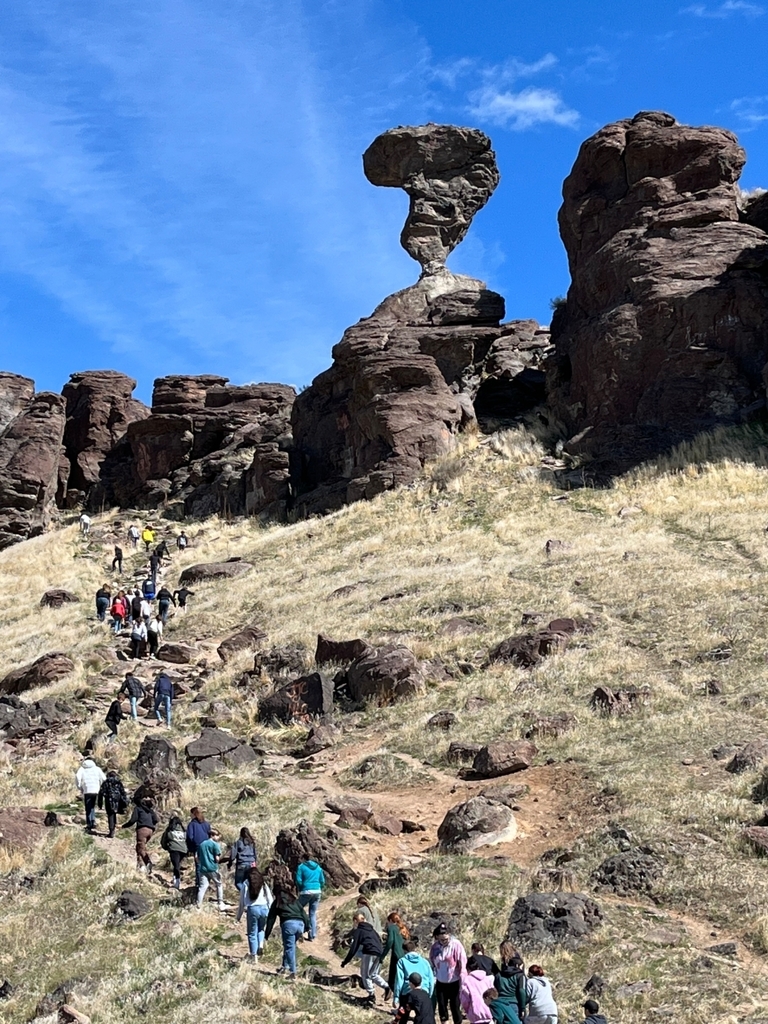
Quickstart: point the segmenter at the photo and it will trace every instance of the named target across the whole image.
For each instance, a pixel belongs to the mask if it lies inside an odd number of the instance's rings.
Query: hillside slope
[[[267,752],[262,762],[198,779],[182,770],[182,808],[202,804],[229,841],[248,823],[266,860],[278,830],[304,818],[333,825],[324,801],[341,793],[369,796],[377,808],[423,824],[426,830],[393,838],[363,827],[342,832],[340,851],[365,878],[407,865],[413,883],[372,899],[382,916],[396,907],[411,921],[430,913],[456,914],[462,939],[497,947],[516,896],[552,885],[553,849],[561,855],[560,884],[593,895],[606,915],[602,927],[576,952],[524,950],[552,977],[563,1019],[578,1019],[585,981],[596,972],[607,981],[602,1003],[609,1020],[646,1021],[650,1013],[683,1021],[764,1019],[768,1005],[768,871],[742,833],[762,818],[762,806],[751,798],[761,766],[734,775],[711,752],[767,736],[765,612],[767,493],[762,434],[744,431],[710,437],[667,463],[621,479],[610,489],[562,493],[540,478],[541,449],[521,431],[464,440],[464,450],[434,465],[421,483],[328,516],[277,528],[213,519],[189,526],[192,547],[165,572],[168,583],[190,564],[242,556],[254,569],[237,579],[195,586],[189,613],[172,617],[165,638],[197,645],[199,686],[177,702],[170,737],[181,753],[208,714]],[[0,749],[0,807],[55,809],[66,823],[25,845],[7,840],[0,848],[0,975],[15,987],[1,1009],[8,1022],[30,1021],[41,998],[63,984],[75,1005],[95,1022],[246,1022],[364,1020],[359,992],[288,983],[272,975],[280,960],[276,936],[258,967],[240,960],[246,948],[229,915],[197,914],[174,901],[158,848],[159,880],[141,876],[133,869],[132,836],[110,840],[83,836],[72,782],[84,742],[93,737],[97,758],[137,785],[128,767],[153,722],[123,723],[119,744],[104,744],[103,712],[127,665],[114,660],[117,643],[95,619],[92,594],[109,573],[113,540],[124,536],[130,520],[106,513],[83,540],[74,524],[0,553],[0,676],[52,649],[67,651],[78,665],[74,674],[48,688],[23,694],[24,701],[55,694],[79,704],[84,720],[72,730]],[[267,646],[304,645],[310,668],[317,634],[403,644],[433,665],[425,692],[405,702],[337,714],[339,745],[308,760],[296,758],[308,728],[258,725],[259,699],[272,688],[268,678],[238,687],[252,653],[222,665],[214,650],[222,638],[253,621],[268,633]],[[576,727],[558,737],[538,736],[535,765],[511,779],[529,786],[516,811],[517,837],[463,856],[434,853],[437,828],[446,810],[490,784],[463,778],[447,756],[450,742],[480,743],[522,736],[534,715],[574,714]],[[489,650],[520,627],[528,612],[587,620],[591,627],[533,669],[484,664]],[[593,870],[625,845],[654,857],[662,872],[649,890],[622,897],[594,889]],[[639,708],[624,716],[600,716],[589,702],[598,687],[649,690]],[[347,921],[354,890],[324,900],[321,940],[310,952],[339,972],[328,938],[334,914]],[[146,894],[152,912],[134,924],[116,925],[110,911],[126,887]],[[82,601],[55,611],[38,607],[49,587],[65,587]],[[447,708],[458,720],[448,733],[424,728],[432,714]],[[355,767],[376,754],[384,767],[367,777]],[[726,941],[736,942],[736,959],[706,949]],[[258,791],[255,799],[234,804],[245,784]],[[140,571],[141,554],[131,554],[125,568]],[[142,662],[140,674],[150,680],[157,666]]]

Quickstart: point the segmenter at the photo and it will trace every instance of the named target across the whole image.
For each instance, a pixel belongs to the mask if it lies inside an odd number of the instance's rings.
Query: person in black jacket
[[[150,575],[155,588],[157,584],[157,574],[161,563],[161,559],[154,551],[149,560]]]
[[[480,943],[473,943],[471,947],[471,955],[467,961],[467,971],[468,973],[474,970],[483,970],[486,975],[493,976],[499,973],[499,967],[493,959],[485,954],[484,946]]]
[[[359,956],[361,963],[361,980],[363,988],[368,992],[368,1005],[375,1005],[375,992],[374,985],[379,985],[386,993],[388,989],[387,981],[379,974],[379,968],[383,951],[383,944],[379,935],[360,911],[353,916],[353,930],[351,934],[352,940],[350,948],[342,963],[342,967],[347,965],[355,956]]]
[[[141,610],[142,598],[139,589],[135,588],[133,595],[130,602],[130,607],[131,619],[135,623],[141,620]]]
[[[147,844],[156,829],[159,819],[154,809],[154,803],[151,798],[146,797],[135,805],[132,815],[121,827],[126,828],[136,824],[136,846],[137,866],[138,870],[151,873],[153,865],[147,849]]]
[[[106,614],[111,602],[111,595],[110,590],[105,583],[96,593],[95,597],[96,603],[97,619],[103,623],[106,619]]]
[[[585,1020],[584,1024],[607,1024],[605,1016],[599,1013],[599,1004],[594,1000],[589,999],[582,1005],[585,1013]]]
[[[123,571],[123,552],[122,548],[115,544],[114,549],[114,556],[111,567],[113,573],[116,568],[121,575]]]
[[[155,549],[155,554],[161,559],[170,557],[169,552],[167,541],[164,538],[160,543]]]
[[[183,587],[173,593],[174,603],[175,604],[175,599],[178,598],[178,606],[181,612],[186,613],[187,600],[189,596],[194,596],[194,592],[188,588]]]
[[[123,683],[118,693],[118,697],[124,693],[129,697],[131,714],[132,720],[137,721],[138,717],[137,712],[138,700],[146,696],[146,690],[142,682],[135,676],[129,672],[125,676]]]
[[[169,609],[172,602],[175,607],[176,603],[172,593],[164,584],[155,596],[158,603],[158,613],[163,624],[166,625]]]
[[[425,990],[421,988],[422,978],[419,973],[415,972],[410,974],[408,978],[409,986],[409,991],[403,998],[395,1018],[396,1023],[411,1021],[415,1024],[435,1024],[435,1016],[431,998]]]
[[[128,806],[128,796],[116,770],[109,770],[105,780],[102,784],[98,796],[98,807],[106,810],[109,831],[108,834],[109,838],[114,838],[117,819],[117,815],[125,812]]]
[[[119,725],[125,716],[124,716],[121,703],[118,696],[110,705],[105,718],[105,722],[109,730],[109,734],[107,742],[111,742],[117,738]]]

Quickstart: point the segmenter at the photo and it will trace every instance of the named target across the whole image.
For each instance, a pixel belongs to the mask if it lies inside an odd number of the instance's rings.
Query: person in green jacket
[[[483,998],[490,1011],[495,1024],[517,1024],[518,1020],[517,1014],[508,1003],[503,1002],[499,997],[499,993],[495,987],[491,987],[484,992]]]
[[[526,978],[523,965],[523,960],[510,941],[503,941],[500,945],[500,953],[501,967],[494,980],[494,986],[498,993],[498,1000],[505,1004],[512,1015],[512,1024],[521,1024],[527,1003]]]
[[[397,964],[404,954],[404,942],[410,939],[410,932],[398,913],[394,911],[387,916],[386,939],[382,955],[382,964],[387,954],[391,953],[388,975],[388,984],[390,991],[394,992]]]
[[[268,914],[265,932],[265,941],[269,938],[277,920],[280,921],[283,950],[282,964],[277,973],[282,974],[288,970],[291,980],[296,980],[297,975],[296,962],[296,943],[299,936],[309,932],[310,922],[304,909],[299,902],[296,890],[276,881],[274,889],[274,899]]]

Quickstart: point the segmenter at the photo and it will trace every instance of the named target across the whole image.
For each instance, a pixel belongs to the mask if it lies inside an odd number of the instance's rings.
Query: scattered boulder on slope
[[[485,778],[490,778],[515,773],[526,769],[530,767],[538,751],[537,747],[531,742],[527,740],[507,741],[499,740],[481,748],[475,756],[473,761],[472,770],[475,775]]]
[[[77,603],[81,600],[76,595],[64,589],[55,588],[46,591],[43,595],[40,601],[41,607],[59,608],[66,604],[73,603]]]
[[[372,650],[371,646],[364,640],[358,639],[335,641],[323,634],[318,634],[315,656],[315,662],[318,666],[329,663],[347,664],[360,658]]]
[[[43,685],[49,685],[69,675],[75,668],[74,662],[65,654],[61,652],[53,652],[41,656],[32,663],[10,672],[0,682],[0,694],[18,694]]]
[[[653,889],[654,885],[663,873],[663,865],[659,858],[641,850],[631,850],[613,855],[604,860],[595,870],[592,875],[592,881],[598,891],[609,891],[621,896],[632,896],[638,894],[649,894]]]
[[[209,563],[202,563],[187,567],[181,574],[179,580],[181,584],[193,584],[225,579],[234,579],[247,573],[252,567],[251,563],[238,559],[221,562]]]
[[[615,717],[625,715],[641,709],[645,706],[650,698],[650,690],[646,688],[629,687],[613,691],[609,687],[601,686],[596,688],[590,699],[590,706],[593,711],[605,717]]]
[[[225,663],[242,651],[251,651],[260,647],[267,638],[267,634],[258,626],[252,624],[241,629],[227,638],[218,646],[217,651],[221,660]]]
[[[63,701],[50,697],[28,704],[13,696],[1,696],[0,701],[0,735],[7,740],[27,739],[37,735],[47,734],[54,730],[80,721],[82,713],[81,709],[76,709]]]
[[[313,673],[295,680],[279,689],[259,702],[259,721],[264,722],[277,721],[287,724],[293,721],[302,721],[331,714],[334,706],[334,687],[333,680],[321,673]]]
[[[198,653],[197,648],[190,644],[175,642],[166,642],[161,645],[158,650],[157,655],[157,660],[174,664],[185,665],[191,663]]]
[[[548,402],[572,435],[564,451],[589,461],[582,475],[600,479],[651,458],[683,440],[721,424],[739,423],[765,404],[764,368],[768,346],[768,287],[763,270],[768,250],[763,218],[741,215],[737,184],[746,157],[734,134],[721,128],[685,126],[661,111],[645,111],[604,127],[584,142],[564,186],[559,221],[572,278],[566,303],[554,315],[551,329],[556,354],[549,364]]]
[[[199,738],[187,744],[185,751],[187,760],[196,776],[206,776],[226,767],[234,767],[255,761],[257,756],[253,749],[247,744],[236,738],[230,733],[220,729],[203,728]]]
[[[132,920],[136,920],[144,916],[150,912],[151,906],[148,900],[140,893],[130,890],[124,890],[117,898],[115,907],[116,911],[125,918]]]
[[[546,657],[564,651],[569,643],[569,632],[543,629],[533,633],[521,634],[510,637],[498,644],[488,653],[487,664],[506,663],[529,669],[535,667]]]
[[[332,843],[321,835],[308,821],[302,819],[294,829],[282,829],[276,838],[275,853],[286,865],[293,876],[303,854],[321,864],[330,885],[334,888],[347,889],[359,883],[360,877],[350,866]]]
[[[351,664],[346,672],[347,688],[351,699],[356,702],[372,699],[381,704],[390,703],[398,699],[414,695],[424,687],[424,675],[418,659],[409,649],[401,645],[390,644],[376,649],[371,649]]]
[[[736,752],[726,767],[726,771],[737,774],[760,767],[768,760],[768,738],[758,738],[747,743]]]
[[[175,746],[166,738],[147,734],[143,739],[135,760],[131,763],[131,769],[139,778],[143,779],[153,772],[159,770],[174,772],[178,769],[178,753]]]
[[[547,893],[535,892],[518,898],[514,905],[508,922],[507,937],[514,945],[523,949],[538,950],[558,945],[567,950],[573,950],[579,947],[602,922],[603,914],[597,903],[585,894],[562,892]]]
[[[516,823],[509,807],[482,796],[475,796],[466,801],[456,805],[449,809],[438,829],[438,847],[444,852],[467,853],[480,846],[491,845],[500,841],[513,839],[517,833]]]

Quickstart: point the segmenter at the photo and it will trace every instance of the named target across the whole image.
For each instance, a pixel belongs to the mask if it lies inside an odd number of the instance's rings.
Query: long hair
[[[500,955],[503,965],[509,965],[516,961],[522,966],[522,958],[511,942],[505,939],[500,945]]]
[[[254,866],[248,870],[247,877],[248,893],[251,900],[256,900],[265,884],[264,878],[258,867]]]
[[[398,913],[397,912],[393,912],[388,915],[387,920],[388,922],[396,925],[404,941],[410,939],[410,934],[409,930]]]
[[[255,848],[255,841],[252,835],[247,827],[242,827],[240,831],[240,839],[245,843]]]
[[[364,906],[373,913],[373,909],[367,898],[363,895],[359,895],[356,901],[356,906]]]

